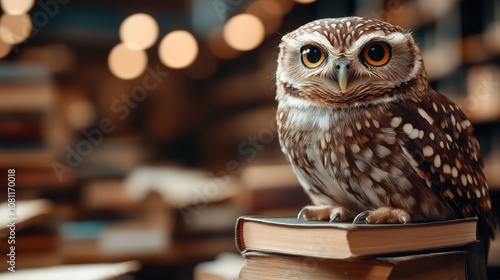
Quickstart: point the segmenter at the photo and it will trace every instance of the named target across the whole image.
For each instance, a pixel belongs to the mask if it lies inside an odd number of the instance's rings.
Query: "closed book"
[[[410,251],[417,251],[448,247],[453,247],[467,244],[476,240],[476,228],[477,218],[469,218],[437,222],[400,224],[367,224],[333,223],[322,221],[307,221],[289,217],[255,217],[245,216],[238,218],[236,226],[236,244],[241,253],[248,250],[266,252],[326,258],[343,259]]]
[[[369,279],[373,280],[400,279],[414,280],[449,279],[463,280],[467,279],[466,264],[466,252],[460,251],[421,254],[405,256],[389,257],[383,257],[363,260],[355,259],[344,260],[317,258],[304,256],[274,255],[249,251],[244,253],[245,261],[239,275],[239,280],[251,280],[256,279],[265,280],[269,279],[277,280],[281,279],[286,280],[333,280],[337,279],[348,280],[354,280]]]

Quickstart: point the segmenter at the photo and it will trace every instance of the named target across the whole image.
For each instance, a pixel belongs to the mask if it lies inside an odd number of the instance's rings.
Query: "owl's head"
[[[393,98],[397,91],[394,90],[419,77],[426,81],[421,54],[410,33],[401,28],[379,20],[357,17],[322,19],[311,22],[282,37],[278,62],[277,73],[278,101],[284,96],[292,96],[297,98],[334,106],[347,106],[377,102]]]

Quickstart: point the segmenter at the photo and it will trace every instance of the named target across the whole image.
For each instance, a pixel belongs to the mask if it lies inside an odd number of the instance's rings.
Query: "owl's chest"
[[[384,206],[406,209],[417,220],[453,217],[453,213],[446,207],[436,208],[440,200],[433,192],[429,192],[428,182],[420,177],[405,154],[405,131],[400,129],[403,120],[390,106],[382,106],[356,112],[347,112],[339,110],[321,110],[278,106],[277,119],[279,136],[283,151],[294,170],[301,184],[315,204],[324,204],[341,205],[353,211],[359,211]]]
[[[285,153],[289,154],[297,161],[301,159],[318,161],[323,162],[325,166],[329,164],[343,163],[348,166],[347,160],[351,160],[372,154],[382,140],[387,140],[385,144],[395,144],[396,131],[382,128],[380,123],[386,121],[375,118],[371,113],[353,112],[346,110],[319,109],[303,110],[296,108],[279,108],[277,114],[278,130],[281,143]]]
[[[307,184],[309,188],[316,188],[323,193],[335,193],[337,198],[342,192],[346,200],[369,201],[379,201],[378,193],[383,193],[388,190],[383,189],[394,176],[399,176],[404,172],[400,169],[390,170],[389,166],[401,166],[404,162],[398,162],[398,158],[394,156],[400,148],[397,142],[395,130],[390,127],[389,121],[368,111],[363,112],[348,112],[340,110],[300,110],[292,108],[279,108],[277,114],[278,130],[283,151],[295,169],[298,176],[303,178],[303,185]],[[372,190],[378,194],[371,194]]]

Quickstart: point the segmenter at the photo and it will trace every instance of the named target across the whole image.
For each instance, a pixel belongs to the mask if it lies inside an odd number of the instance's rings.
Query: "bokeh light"
[[[109,68],[112,73],[119,78],[127,80],[136,78],[140,76],[146,69],[148,60],[146,52],[142,50],[132,50],[128,48],[123,44],[117,44],[111,51],[108,58],[108,62]]]
[[[85,99],[82,99],[71,102],[66,108],[65,111],[68,123],[72,128],[76,130],[80,130],[90,126],[94,122],[96,118],[96,114],[94,106],[91,102]]]
[[[31,32],[32,27],[32,23],[31,19],[28,14],[15,15],[5,14],[0,17],[0,40],[8,44],[12,44],[12,45],[20,43],[27,39]]]
[[[157,41],[159,32],[159,28],[157,23],[155,19],[149,15],[142,13],[138,13],[130,16],[123,21],[120,27],[119,31],[119,35],[121,40],[129,49],[136,50],[144,50],[150,47]]]
[[[500,95],[497,94],[498,82],[497,82],[500,76],[500,67],[492,64],[490,65],[483,65],[471,67],[468,71],[466,76],[467,88],[467,96],[462,103],[462,107],[469,118],[474,121],[484,122],[493,121],[500,118],[500,112],[498,109],[498,105],[500,102]]]
[[[296,3],[303,4],[309,4],[314,2],[317,0],[295,0]]]
[[[255,48],[261,44],[264,39],[265,30],[264,26],[262,22],[259,18],[254,15],[250,14],[240,14],[233,17],[228,21],[224,27],[223,34],[224,38],[228,44],[230,46],[238,50],[245,51],[251,50]]]
[[[35,1],[33,0],[1,0],[0,3],[2,8],[5,13],[12,15],[21,15],[26,13],[32,8]]]
[[[162,63],[168,67],[176,69],[179,69],[187,67],[193,63],[196,58],[198,54],[198,45],[196,40],[192,34],[187,31],[181,30],[177,30],[169,33],[164,37],[160,43],[159,48],[159,56]]]

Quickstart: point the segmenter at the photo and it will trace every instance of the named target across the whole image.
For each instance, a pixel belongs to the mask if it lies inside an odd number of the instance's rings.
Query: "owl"
[[[421,53],[409,31],[379,20],[359,17],[347,17],[315,20],[282,37],[278,59],[276,77],[278,107],[276,116],[280,143],[284,154],[312,203],[301,210],[298,218],[337,221],[365,221],[369,223],[400,223],[436,221],[478,216],[478,236],[487,242],[494,237],[495,223],[486,180],[482,170],[479,145],[470,122],[458,106],[431,88],[428,82]]]

